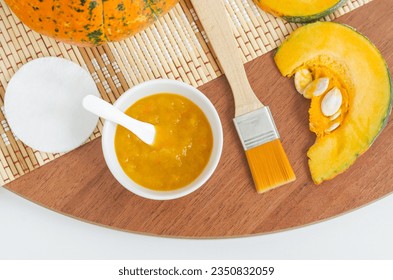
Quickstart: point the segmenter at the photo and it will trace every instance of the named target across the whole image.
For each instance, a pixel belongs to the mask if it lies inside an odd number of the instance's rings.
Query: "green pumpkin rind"
[[[282,14],[279,13],[279,11],[267,10],[270,8],[266,8],[268,13],[270,13],[275,16],[280,17],[289,22],[298,23],[308,23],[313,22],[330,14],[334,12],[339,8],[344,5],[347,1],[348,0],[340,0],[335,4],[331,7],[321,12],[314,14],[310,15],[294,16]],[[266,10],[263,8],[263,4],[258,1],[260,0],[254,0],[254,1],[261,9]]]
[[[319,19],[327,16],[333,13],[339,8],[344,5],[347,1],[348,0],[342,0],[330,8],[329,9],[317,14],[304,16],[282,16],[282,18],[289,22],[298,23],[308,23],[313,22]]]

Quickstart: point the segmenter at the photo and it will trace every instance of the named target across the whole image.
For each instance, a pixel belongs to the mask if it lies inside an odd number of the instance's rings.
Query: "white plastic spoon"
[[[154,143],[156,132],[155,126],[149,123],[143,122],[130,117],[115,107],[111,104],[98,97],[91,95],[87,95],[83,100],[83,107],[87,110],[94,114],[107,120],[111,121],[120,125],[131,131],[133,133],[144,142],[149,145],[151,145]]]

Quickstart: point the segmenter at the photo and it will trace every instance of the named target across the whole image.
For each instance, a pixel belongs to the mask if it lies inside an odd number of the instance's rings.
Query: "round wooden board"
[[[297,176],[295,182],[258,196],[254,189],[245,156],[233,125],[234,107],[230,89],[224,77],[215,80],[199,88],[212,100],[218,110],[223,124],[224,134],[224,148],[222,158],[215,174],[201,189],[186,197],[171,201],[153,201],[141,198],[129,192],[119,185],[112,176],[106,166],[102,155],[100,138],[5,186],[10,190],[45,207],[82,220],[117,229],[134,232],[164,236],[203,238],[241,236],[265,233],[292,228],[323,220],[346,212],[371,202],[393,191],[393,127],[390,123],[366,154],[360,157],[348,171],[332,180],[316,186],[312,183],[308,169],[306,152],[313,143],[315,138],[308,128],[308,110],[309,102],[295,92],[292,80],[281,77],[272,60],[274,54],[270,53],[247,64],[246,66],[250,81],[258,96],[265,104],[269,104],[282,138],[282,142]],[[384,55],[389,65],[393,65],[393,29],[385,27],[393,26],[393,2],[389,0],[376,0],[338,20],[353,26],[366,35],[374,42]]]

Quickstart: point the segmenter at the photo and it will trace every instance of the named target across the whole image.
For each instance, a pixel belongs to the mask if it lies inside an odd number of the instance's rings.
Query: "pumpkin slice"
[[[386,64],[380,52],[368,39],[350,27],[336,23],[326,22],[318,22],[301,27],[292,33],[277,51],[274,58],[277,66],[283,76],[292,77],[298,70],[307,69],[312,73],[313,79],[325,77],[331,81],[325,94],[312,97],[310,111],[310,130],[316,133],[317,137],[314,145],[308,150],[309,166],[313,180],[317,185],[325,180],[330,179],[343,172],[353,164],[358,156],[362,154],[369,148],[386,124],[391,110],[392,91],[390,75]],[[342,104],[338,112],[332,116],[327,116],[322,113],[321,103],[328,92],[335,88],[340,91],[342,96]]]
[[[257,5],[264,10],[272,14],[283,18],[288,21],[301,23],[310,22],[314,21],[320,18],[328,15],[333,12],[348,0],[323,0],[325,1],[317,0],[253,0]]]

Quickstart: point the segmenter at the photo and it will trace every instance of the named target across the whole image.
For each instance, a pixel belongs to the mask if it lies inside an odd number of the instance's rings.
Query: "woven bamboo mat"
[[[113,43],[94,48],[81,48],[57,42],[50,38],[40,35],[23,25],[11,12],[3,0],[0,0],[0,127],[0,184],[5,184],[61,156],[61,154],[48,154],[33,150],[17,139],[10,130],[4,115],[3,103],[5,90],[8,82],[12,76],[23,64],[37,57],[50,56],[64,57],[79,64],[91,73],[103,98],[108,101],[113,102],[125,91],[131,87],[144,81],[159,78],[167,78],[181,80],[196,87],[208,82],[221,75],[220,69],[213,55],[208,46],[208,42],[189,0],[183,0],[165,16],[157,21],[153,26],[135,36],[120,42]],[[277,47],[282,41],[298,25],[288,23],[265,13],[261,10],[250,0],[225,0],[226,9],[233,22],[233,29],[242,54],[243,61],[247,62]],[[349,0],[347,4],[325,19],[331,20],[371,1],[372,0]],[[102,126],[101,120],[90,140],[99,137]]]

